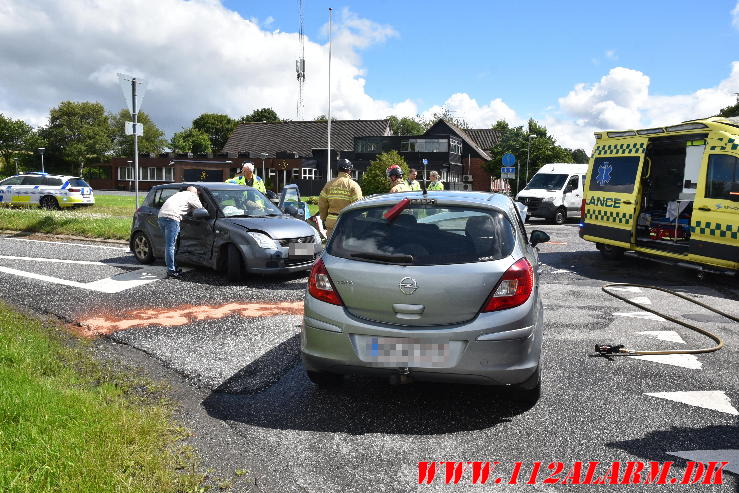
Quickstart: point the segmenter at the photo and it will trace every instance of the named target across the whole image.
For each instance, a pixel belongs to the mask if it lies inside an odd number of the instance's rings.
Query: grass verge
[[[186,434],[172,420],[169,406],[152,384],[142,378],[102,366],[82,347],[72,347],[65,342],[62,329],[20,314],[0,303],[0,396],[0,491],[59,492],[151,492],[199,491],[204,475],[196,473],[196,464],[191,451],[178,441]]]
[[[60,234],[73,235],[93,238],[128,239],[131,227],[132,215],[125,217],[112,216],[83,210],[72,210],[50,211],[40,209],[0,207],[0,229],[53,234]]]

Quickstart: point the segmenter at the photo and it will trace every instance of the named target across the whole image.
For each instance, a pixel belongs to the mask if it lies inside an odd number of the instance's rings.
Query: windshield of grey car
[[[211,190],[211,194],[215,200],[219,208],[225,217],[257,217],[282,215],[282,212],[261,193],[256,190],[240,189],[233,189],[229,190]]]
[[[326,251],[333,256],[362,261],[406,265],[432,265],[480,262],[500,259],[512,254],[516,237],[513,227],[505,214],[494,209],[481,209],[459,206],[413,205],[406,208],[392,220],[385,219],[384,215],[393,205],[347,211],[341,215]]]

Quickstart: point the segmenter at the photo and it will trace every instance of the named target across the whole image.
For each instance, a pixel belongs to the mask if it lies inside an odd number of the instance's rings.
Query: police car
[[[56,209],[80,206],[89,206],[94,204],[94,198],[92,189],[86,181],[78,177],[51,174],[39,172],[33,172],[24,174],[15,175],[0,181],[0,204],[38,206],[47,209]]]

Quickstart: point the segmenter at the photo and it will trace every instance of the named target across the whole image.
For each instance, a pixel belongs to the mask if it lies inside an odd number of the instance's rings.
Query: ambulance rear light
[[[650,129],[645,129],[639,130],[636,132],[640,135],[649,135],[654,134],[663,133],[666,131],[662,128],[648,128]]]
[[[607,132],[607,136],[610,138],[622,137],[635,136],[636,132],[632,130],[628,131],[614,132]]]
[[[685,123],[683,124],[667,127],[664,128],[668,132],[673,132],[691,130],[708,128],[706,124],[700,123]]]

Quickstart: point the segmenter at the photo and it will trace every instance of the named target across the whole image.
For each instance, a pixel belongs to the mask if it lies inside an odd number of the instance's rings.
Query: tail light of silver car
[[[336,305],[344,305],[338,293],[335,289],[332,281],[322,259],[320,257],[314,264],[311,270],[309,278],[308,289],[309,294],[315,298],[321,301]]]
[[[525,258],[521,258],[510,267],[503,275],[483,307],[482,312],[488,312],[502,310],[515,307],[523,304],[528,300],[533,290],[533,269],[531,265]]]

